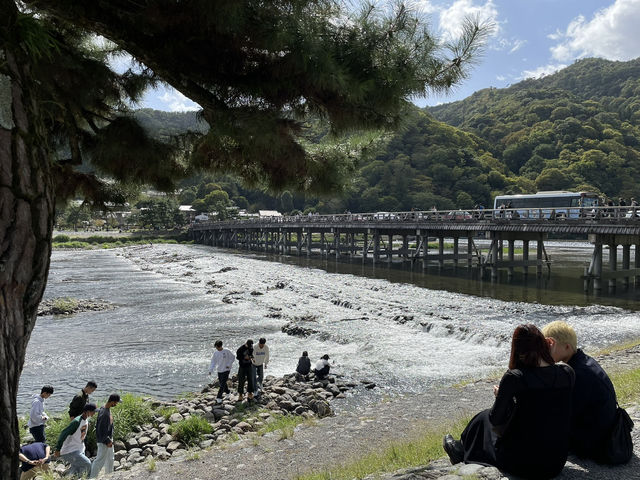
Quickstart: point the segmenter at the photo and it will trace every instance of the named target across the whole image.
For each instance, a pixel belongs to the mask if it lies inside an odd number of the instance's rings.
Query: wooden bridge
[[[361,214],[305,215],[253,218],[195,223],[190,227],[195,243],[228,248],[268,252],[290,255],[319,255],[364,262],[385,263],[404,262],[421,265],[424,270],[429,264],[477,267],[497,279],[499,269],[506,269],[510,278],[516,268],[522,268],[526,276],[534,267],[537,276],[542,275],[545,267],[550,271],[550,263],[544,244],[549,235],[584,235],[594,246],[592,259],[583,276],[585,292],[590,289],[601,290],[607,280],[609,288],[615,288],[619,279],[625,287],[631,283],[640,284],[640,210],[635,207],[591,207],[552,210],[548,209],[518,209],[391,212],[382,212]],[[489,252],[482,255],[474,240],[482,236],[491,240]],[[608,245],[608,262],[603,261],[603,248]],[[530,253],[530,242],[535,242],[535,255]],[[622,260],[618,260],[618,246],[622,246]],[[516,241],[522,247],[516,256]],[[631,246],[635,255],[631,265]]]

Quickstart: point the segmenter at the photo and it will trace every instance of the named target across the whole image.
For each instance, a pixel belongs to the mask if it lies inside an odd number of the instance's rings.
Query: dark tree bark
[[[54,215],[54,186],[46,141],[38,115],[37,86],[31,82],[27,57],[19,43],[13,42],[16,13],[14,1],[0,0],[0,40],[0,279],[0,326],[2,333],[0,346],[0,479],[16,479],[19,463],[18,459],[19,439],[16,405],[19,380],[25,357],[26,347],[36,320],[37,308],[45,289],[50,260],[52,231]]]

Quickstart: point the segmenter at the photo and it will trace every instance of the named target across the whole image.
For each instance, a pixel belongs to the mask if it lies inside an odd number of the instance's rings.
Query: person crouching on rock
[[[299,359],[298,364],[296,370],[296,376],[297,380],[306,380],[309,373],[311,369],[311,363],[307,351],[302,351],[302,355]]]
[[[555,364],[547,342],[541,331],[534,324],[518,325],[513,334],[509,368],[502,378],[499,387],[494,386],[495,401],[492,408],[481,412],[472,419],[462,433],[460,441],[455,441],[451,435],[443,437],[443,447],[453,464],[461,462],[493,465],[500,469],[523,478],[540,480],[554,477],[561,472],[567,459],[569,446],[568,442],[571,417],[572,394],[576,375],[571,367],[563,363]]]
[[[247,396],[248,400],[252,400],[254,395],[253,393],[255,389],[254,384],[254,378],[252,369],[253,363],[253,340],[249,339],[245,344],[238,348],[236,353],[236,357],[239,362],[238,379],[238,403],[243,400],[245,380],[247,384]]]
[[[317,379],[324,379],[328,375],[330,370],[329,359],[329,355],[325,354],[317,361],[315,366],[314,373]]]

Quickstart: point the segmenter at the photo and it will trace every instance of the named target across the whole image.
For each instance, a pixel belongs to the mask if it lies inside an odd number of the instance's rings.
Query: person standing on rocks
[[[96,410],[96,405],[92,403],[88,403],[84,405],[82,414],[73,419],[71,422],[59,435],[55,449],[54,456],[59,457],[71,465],[65,475],[75,475],[82,476],[90,473],[91,466],[91,462],[88,457],[84,454],[85,450],[84,440],[88,431],[88,419],[94,415]]]
[[[45,429],[45,424],[48,419],[44,409],[45,400],[53,394],[54,390],[53,386],[46,385],[41,388],[41,394],[33,394],[32,404],[28,424],[29,430],[35,441],[36,442],[46,442]]]
[[[114,393],[109,396],[107,403],[99,410],[96,422],[97,455],[92,464],[89,478],[96,478],[104,466],[105,474],[113,473],[114,468],[114,459],[113,436],[114,423],[111,408],[117,405],[121,400],[119,394]]]
[[[573,396],[569,442],[570,451],[580,457],[593,459],[597,462],[606,463],[606,459],[601,456],[606,450],[605,446],[615,421],[617,401],[614,387],[608,376],[596,360],[585,354],[582,350],[577,348],[577,336],[575,331],[570,325],[563,321],[555,321],[546,325],[542,330],[549,344],[551,354],[556,362],[565,362],[573,368],[576,378]]]
[[[236,356],[239,362],[238,379],[238,403],[243,400],[245,381],[247,384],[247,396],[248,400],[252,400],[254,395],[254,389],[253,373],[252,369],[253,365],[253,340],[249,339],[245,344],[237,349]]]
[[[83,412],[84,405],[88,403],[89,397],[97,388],[96,382],[92,381],[88,381],[85,387],[81,389],[79,393],[75,395],[70,404],[69,409],[69,415],[71,419],[73,419],[84,413]]]
[[[315,376],[319,379],[324,379],[329,373],[330,369],[329,358],[330,358],[328,354],[325,354],[317,361],[315,367],[314,372]]]
[[[266,338],[260,338],[257,346],[254,350],[253,367],[255,374],[254,379],[255,393],[257,396],[262,389],[264,375],[264,369],[266,369],[269,361],[269,348],[266,344]]]
[[[230,350],[223,348],[223,341],[217,340],[214,345],[216,350],[212,357],[209,369],[209,376],[215,370],[217,373],[219,384],[219,388],[216,401],[218,403],[222,403],[224,394],[229,394],[228,380],[232,366],[235,361],[235,358]]]
[[[310,372],[311,368],[311,363],[307,351],[302,351],[302,355],[299,359],[298,364],[296,370],[296,376],[302,376],[305,380]]]

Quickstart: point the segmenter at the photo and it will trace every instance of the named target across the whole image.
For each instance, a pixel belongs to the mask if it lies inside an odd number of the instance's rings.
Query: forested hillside
[[[436,118],[477,135],[489,143],[492,154],[504,164],[509,175],[524,180],[518,185],[525,185],[527,180],[533,181],[536,189],[584,189],[595,190],[611,197],[640,196],[640,61],[614,62],[596,59],[587,59],[578,62],[558,73],[542,79],[524,81],[506,89],[487,89],[477,92],[465,100],[428,109]],[[516,191],[513,185],[506,191]]]
[[[500,193],[527,193],[539,190],[575,189],[595,191],[610,197],[640,197],[640,61],[614,62],[587,58],[555,74],[541,79],[524,81],[505,89],[487,89],[477,92],[465,100],[426,109],[412,108],[402,129],[388,138],[378,152],[360,163],[345,193],[339,197],[317,198],[286,192],[277,195],[246,188],[232,177],[194,177],[183,183],[183,202],[190,203],[195,199],[216,199],[198,204],[202,210],[229,201],[242,208],[330,212],[428,209],[435,205],[440,208],[469,208],[477,204],[490,205],[493,196]],[[150,130],[161,136],[202,129],[193,113],[175,114],[145,110],[139,112]],[[311,138],[321,136],[322,130],[315,126],[310,129]],[[228,195],[213,194],[219,188]]]

